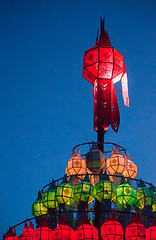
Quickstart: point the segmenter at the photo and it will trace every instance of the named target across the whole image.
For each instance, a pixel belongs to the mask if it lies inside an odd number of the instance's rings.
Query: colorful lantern
[[[126,166],[126,161],[124,157],[122,156],[118,147],[116,147],[115,152],[113,148],[112,149],[111,153],[111,157],[109,157],[106,161],[107,169],[111,175],[118,174],[123,174],[124,170],[125,172]]]
[[[126,168],[124,172],[123,173],[124,178],[125,177],[129,177],[134,179],[137,175],[138,174],[137,169],[137,167],[135,163],[130,160],[130,156],[129,158],[125,153],[124,156],[126,160]]]
[[[57,186],[56,193],[56,198],[59,204],[63,204],[70,205],[72,200],[73,200],[73,188],[74,188],[71,183],[67,182],[67,175],[65,174],[62,182]]]
[[[151,226],[147,229],[146,230],[146,240],[156,240],[156,219],[155,217],[154,222],[152,225],[153,226]]]
[[[9,228],[8,232],[7,232],[3,238],[5,240],[18,240],[17,236],[16,235],[15,230],[14,232],[12,228]]]
[[[68,160],[67,165],[67,175],[69,175],[84,174],[86,173],[86,163],[85,159],[81,158],[80,150],[78,150],[77,155],[74,151],[74,149],[72,153],[72,158]]]
[[[73,196],[76,202],[80,203],[81,202],[87,202],[89,203],[93,201],[96,194],[95,188],[94,187],[90,182],[89,177],[87,172],[86,175],[84,179],[84,180],[77,184],[74,188],[74,194]]]
[[[141,180],[139,185],[138,183],[137,194],[137,201],[139,205],[139,208],[142,209],[146,206],[150,206],[150,205],[152,206],[154,199],[154,194],[151,188],[146,187],[143,181]]]
[[[114,183],[110,181],[109,177],[106,172],[106,170],[103,176],[102,180],[97,183],[95,188],[96,190],[96,199],[101,202],[105,199],[109,199],[112,200],[116,197],[116,193],[117,187]]]
[[[38,196],[35,202],[33,203],[32,208],[32,215],[35,216],[40,216],[48,213],[48,209],[43,205],[42,200],[42,195],[40,191],[38,192]]]
[[[56,240],[76,240],[76,238],[75,233],[73,229],[67,225],[67,223],[64,218],[63,218],[61,222],[57,225],[59,226],[55,228],[53,232],[53,238],[51,239]]]
[[[124,177],[122,177],[121,182],[121,183],[117,188],[117,192],[115,200],[115,202],[121,205],[126,204],[130,205],[130,206],[136,202],[136,190],[133,188],[127,183],[125,181]]]
[[[146,240],[145,235],[146,230],[144,226],[141,222],[141,221],[140,217],[132,216],[132,223],[127,226],[125,230],[125,239],[128,240]]]
[[[18,236],[18,240],[31,240],[32,239],[32,235],[34,231],[34,228],[32,222],[30,222],[29,228],[28,225],[29,224],[25,223],[24,229],[22,234]]]
[[[50,185],[49,184],[49,189],[42,194],[42,201],[43,205],[47,208],[53,209],[57,209],[58,207],[58,203],[56,199],[56,187],[54,179]]]
[[[87,167],[92,171],[98,172],[100,169],[104,167],[105,163],[105,157],[103,153],[103,152],[100,151],[95,143],[93,141],[92,146],[89,152],[85,155]]]
[[[114,85],[115,83],[121,80],[122,86],[122,93],[124,100],[125,105],[129,107],[127,76],[123,58],[123,56],[111,46],[109,39],[108,33],[104,29],[104,20],[101,19],[101,31],[99,39],[97,35],[96,45],[85,52],[83,62],[83,77],[89,81],[93,86],[94,110],[94,128],[97,132],[99,126],[103,127],[106,132],[110,124],[112,128],[116,133],[118,131],[120,120],[118,105]]]
[[[52,240],[53,238],[53,232],[49,227],[45,226],[40,226],[42,227],[37,228],[34,232],[32,236],[32,240]]]
[[[98,234],[98,230],[92,225],[90,223],[87,217],[88,216],[85,216],[83,222],[77,229],[75,232],[76,234],[76,240],[97,240],[99,239]]]
[[[123,233],[124,235],[123,229],[121,225],[117,220],[116,222],[116,217],[113,216],[111,220],[110,221],[108,216],[107,215],[107,219],[105,223],[103,225],[102,223],[101,230],[101,236],[102,240],[123,240]]]

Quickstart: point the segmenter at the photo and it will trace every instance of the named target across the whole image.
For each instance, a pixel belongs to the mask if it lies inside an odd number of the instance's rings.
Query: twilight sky
[[[105,141],[114,142],[127,148],[127,152],[131,153],[132,159],[137,165],[139,173],[137,178],[141,178],[156,185],[155,163],[156,113],[156,99],[155,95],[156,85],[156,2],[152,0],[110,0],[78,0],[44,0],[13,0],[0,0],[0,27],[1,31],[0,44],[0,107],[1,114],[0,123],[0,157],[1,163],[0,186],[1,191],[0,198],[1,209],[0,228],[0,235],[10,227],[31,216],[31,206],[36,199],[38,190],[54,178],[55,179],[62,177],[65,171],[67,161],[71,156],[72,148],[80,143],[96,140],[96,134],[93,129],[93,108],[92,85],[82,77],[82,65],[84,51],[95,45],[96,33],[100,25],[100,16],[105,16],[106,22],[105,26],[108,31],[111,43],[124,57],[129,83],[130,108],[124,107],[120,82],[115,85],[119,105],[121,121],[119,130],[117,134],[110,128],[105,137]]]

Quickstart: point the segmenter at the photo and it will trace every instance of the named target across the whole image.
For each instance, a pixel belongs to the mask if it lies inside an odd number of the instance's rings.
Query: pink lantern
[[[43,219],[43,221],[42,226],[38,228],[33,232],[32,236],[32,240],[52,240],[53,238],[53,231],[48,227],[48,223],[47,223],[46,219]]]
[[[152,226],[147,229],[146,230],[146,240],[155,240],[156,238],[156,218]]]
[[[88,216],[85,216],[82,224],[77,228],[76,233],[76,240],[97,240],[99,239],[98,234],[98,230],[92,225],[90,223],[87,217]]]
[[[12,228],[9,228],[8,232],[7,232],[3,238],[5,240],[18,240],[17,236],[16,235],[15,230],[14,232]]]

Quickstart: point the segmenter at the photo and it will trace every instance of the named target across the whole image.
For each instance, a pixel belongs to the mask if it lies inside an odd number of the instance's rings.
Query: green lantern
[[[58,203],[56,199],[56,187],[54,179],[50,185],[49,184],[49,189],[43,193],[42,198],[42,202],[45,207],[52,209],[57,209],[58,207]]]
[[[85,202],[89,203],[93,201],[96,195],[96,191],[94,187],[90,182],[88,173],[86,173],[84,180],[77,184],[74,189],[74,194],[73,196],[76,202],[80,203],[81,202]]]
[[[106,199],[113,200],[116,196],[117,187],[114,183],[110,181],[108,174],[106,172],[106,170],[101,181],[98,182],[95,187],[96,191],[96,199],[101,202]]]
[[[152,205],[154,201],[154,194],[152,190],[152,188],[150,188],[146,187],[143,181],[141,180],[140,179],[140,184],[138,184],[137,193],[137,201],[139,204],[139,208],[142,209],[146,206]]]
[[[130,205],[130,206],[136,202],[136,190],[129,185],[131,184],[126,183],[124,177],[122,177],[121,182],[121,183],[117,188],[117,193],[115,201],[117,203],[120,205],[126,204]]]
[[[35,202],[33,203],[32,208],[32,215],[36,217],[36,216],[40,216],[46,214],[48,211],[48,209],[43,205],[42,200],[42,195],[40,191],[38,192],[38,196]]]
[[[67,182],[67,175],[65,174],[62,182],[60,182],[62,183],[58,185],[56,191],[56,198],[59,204],[65,204],[69,206],[73,201],[73,190],[74,188],[71,183]]]

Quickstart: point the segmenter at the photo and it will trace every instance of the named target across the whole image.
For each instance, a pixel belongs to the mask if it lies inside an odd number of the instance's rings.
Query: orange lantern
[[[59,225],[57,225],[59,226],[55,228],[53,232],[53,236],[52,240],[76,240],[75,233],[73,229],[67,225],[67,223],[65,219],[66,218],[62,218],[62,219]]]
[[[111,220],[109,220],[109,216],[107,216],[107,220],[101,227],[101,236],[102,240],[123,240],[123,236],[124,234],[123,229],[121,225],[117,220],[116,222],[116,217],[113,216]]]
[[[118,147],[116,147],[115,152],[113,148],[112,149],[111,153],[111,157],[109,157],[106,161],[107,169],[111,175],[118,174],[123,174],[126,169],[126,161],[123,155],[122,156]]]
[[[25,224],[23,232],[20,236],[19,234],[18,240],[31,240],[32,239],[32,235],[34,231],[34,227],[31,221],[29,226],[29,228],[27,223],[25,223]]]
[[[86,160],[82,158],[81,157],[80,150],[78,150],[77,155],[73,149],[72,155],[72,158],[68,160],[67,165],[66,171],[67,175],[69,175],[84,174],[86,173]]]
[[[141,218],[138,216],[134,216],[133,214],[132,219],[132,223],[127,226],[125,230],[125,239],[128,240],[146,240],[145,235],[146,229],[142,223],[141,222]]]
[[[90,223],[87,217],[88,216],[85,216],[83,222],[77,229],[75,232],[76,234],[76,240],[97,240],[99,239],[98,234],[98,230],[92,225]]]
[[[137,169],[137,167],[135,163],[130,160],[130,157],[127,156],[125,152],[124,156],[126,160],[126,168],[124,172],[123,173],[124,177],[129,177],[134,179],[137,175],[138,174]]]

